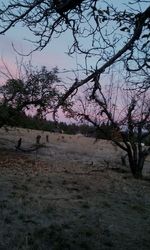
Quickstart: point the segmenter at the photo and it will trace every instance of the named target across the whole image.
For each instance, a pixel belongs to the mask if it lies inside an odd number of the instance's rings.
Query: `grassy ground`
[[[36,158],[32,155],[26,155],[6,148],[0,150],[0,250],[25,250],[29,249],[42,250],[78,250],[82,249],[97,250],[103,249],[124,250],[150,250],[150,182],[148,178],[145,180],[137,180],[133,179],[129,171],[121,169],[118,164],[112,161],[113,169],[111,166],[111,160],[107,165],[108,157],[106,154],[106,160],[102,157],[99,166],[97,157],[94,163],[91,153],[89,161],[88,154],[85,150],[81,151],[78,144],[71,144],[67,152],[66,150],[68,143],[57,140],[50,145],[51,152],[51,158],[45,157],[43,149]],[[57,159],[58,147],[61,152]],[[78,157],[76,153],[80,153]]]

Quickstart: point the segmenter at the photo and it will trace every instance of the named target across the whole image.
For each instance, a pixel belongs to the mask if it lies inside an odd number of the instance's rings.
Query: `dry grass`
[[[22,135],[25,147],[34,144],[38,131],[27,131],[22,129],[18,131],[15,130],[5,134],[3,130],[0,131],[0,141],[1,145],[0,160],[0,249],[23,250],[31,249],[40,250],[68,250],[93,249],[98,250],[102,249],[124,250],[128,249],[139,250],[148,250],[150,245],[150,182],[145,180],[134,180],[128,170],[117,172],[115,171],[121,168],[120,159],[116,158],[122,153],[118,148],[117,153],[109,142],[101,141],[92,145],[93,139],[74,136],[65,136],[61,140],[62,135],[56,134],[49,134],[49,143],[45,144],[46,148],[40,148],[37,154],[26,155],[12,150],[18,138]],[[46,133],[41,132],[42,138],[42,143],[46,143],[45,139]],[[109,166],[105,163],[109,161]]]

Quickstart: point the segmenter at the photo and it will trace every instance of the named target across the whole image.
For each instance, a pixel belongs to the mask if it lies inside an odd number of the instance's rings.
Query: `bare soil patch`
[[[42,133],[42,143],[45,143],[45,147],[41,148],[38,152],[30,154],[23,154],[14,150],[15,144],[20,135],[24,138],[24,145],[29,146],[34,143],[38,131],[28,131],[22,130],[5,133],[1,129],[0,140],[0,226],[0,250],[32,249],[39,250],[67,250],[94,249],[98,250],[109,249],[118,250],[122,249],[149,250],[150,244],[150,182],[147,174],[147,180],[137,180],[133,179],[128,169],[122,169],[118,157],[122,153],[119,149],[115,150],[110,143],[102,141],[92,145],[93,139],[55,134],[50,134],[50,142],[46,144],[45,139],[46,132]]]

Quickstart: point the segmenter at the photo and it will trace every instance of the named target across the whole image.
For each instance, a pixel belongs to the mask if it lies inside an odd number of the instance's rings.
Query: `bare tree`
[[[107,124],[108,128],[111,127],[110,136],[111,140],[127,154],[131,171],[135,178],[141,178],[145,160],[150,152],[150,146],[144,147],[142,146],[144,141],[146,137],[150,135],[150,130],[147,128],[150,124],[150,94],[148,88],[144,91],[135,90],[131,90],[124,88],[123,90],[119,89],[117,92],[111,93],[111,99],[109,93],[103,90],[102,86],[93,91],[88,88],[86,92],[86,96],[81,98],[81,97],[76,100],[76,104],[77,106],[68,111],[69,114],[77,119],[84,120],[88,122],[94,126],[98,130],[99,130],[105,134],[107,130],[103,130],[102,123]],[[109,92],[112,86],[110,85]],[[121,102],[123,103],[121,108]]]

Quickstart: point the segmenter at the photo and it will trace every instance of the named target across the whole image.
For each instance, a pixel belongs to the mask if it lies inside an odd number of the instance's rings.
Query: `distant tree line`
[[[33,116],[27,115],[26,116],[25,112],[19,112],[14,108],[10,106],[8,107],[9,106],[0,105],[0,127],[5,126],[15,127],[19,127],[29,129],[41,130],[45,131],[62,133],[75,135],[76,134],[80,133],[84,135],[84,136],[91,137],[98,139],[104,139],[111,140],[112,133],[112,129],[110,125],[102,123],[101,126],[101,130],[96,130],[94,126],[86,124],[78,124],[76,123],[68,124],[65,122],[57,122],[57,123],[51,120],[48,120],[44,118],[39,118],[38,114]]]

